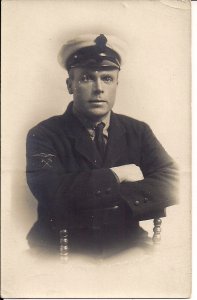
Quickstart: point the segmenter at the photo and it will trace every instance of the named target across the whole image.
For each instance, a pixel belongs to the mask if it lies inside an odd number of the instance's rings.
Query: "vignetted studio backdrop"
[[[3,41],[2,50],[2,101],[2,223],[3,291],[5,297],[139,297],[182,297],[189,296],[190,248],[190,47],[190,2],[169,0],[157,1],[144,0],[140,1],[52,1],[19,1],[3,1],[2,36]],[[91,33],[115,34],[127,43],[126,54],[120,75],[116,103],[113,111],[147,122],[167,151],[179,164],[181,174],[180,205],[166,209],[168,217],[164,219],[162,227],[163,249],[156,261],[150,261],[146,252],[135,260],[130,252],[119,260],[115,258],[110,262],[103,262],[99,265],[92,262],[81,260],[74,267],[70,267],[68,276],[68,267],[64,269],[56,263],[55,267],[45,262],[40,268],[35,258],[28,256],[26,235],[36,219],[36,201],[27,187],[25,173],[25,143],[28,130],[39,122],[51,116],[64,113],[68,103],[72,100],[66,89],[67,72],[58,65],[57,56],[59,49],[66,40],[80,34]],[[141,224],[152,235],[152,221],[146,221]],[[173,249],[170,263],[168,250]],[[143,259],[143,267],[138,263]],[[76,280],[78,289],[74,288]]]

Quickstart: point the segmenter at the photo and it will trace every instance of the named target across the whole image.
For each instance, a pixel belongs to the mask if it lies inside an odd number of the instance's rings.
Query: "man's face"
[[[112,108],[115,102],[116,91],[118,82],[118,69],[108,70],[94,70],[82,68],[74,68],[71,72],[70,76],[67,82],[69,92],[73,95],[74,106],[77,111],[93,121],[98,121],[109,112]]]

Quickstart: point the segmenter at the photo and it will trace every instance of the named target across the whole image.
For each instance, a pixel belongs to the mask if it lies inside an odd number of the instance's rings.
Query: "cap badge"
[[[106,47],[107,39],[104,34],[100,34],[95,40],[97,51],[100,53],[105,52]]]

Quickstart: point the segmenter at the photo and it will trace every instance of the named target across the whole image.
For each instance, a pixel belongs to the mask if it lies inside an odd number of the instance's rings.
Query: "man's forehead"
[[[114,73],[114,74],[119,72],[119,70],[118,69],[114,69],[100,68],[77,68],[75,69],[79,71],[77,72],[84,73]],[[75,70],[74,68],[73,70]]]
[[[80,74],[101,74],[105,73],[105,74],[109,73],[107,74],[116,74],[120,71],[118,69],[112,68],[114,69],[106,68],[90,68],[85,67],[81,68],[82,67],[78,68],[73,68],[72,71],[70,70],[72,72]]]

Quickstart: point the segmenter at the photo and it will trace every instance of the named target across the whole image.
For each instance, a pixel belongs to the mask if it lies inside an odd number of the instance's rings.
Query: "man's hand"
[[[141,180],[145,179],[144,178],[140,168],[134,164],[130,164],[121,166],[117,167],[114,167],[110,169],[116,174],[119,179],[120,183],[123,182],[133,182]]]

